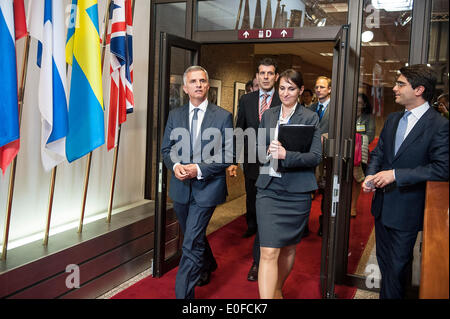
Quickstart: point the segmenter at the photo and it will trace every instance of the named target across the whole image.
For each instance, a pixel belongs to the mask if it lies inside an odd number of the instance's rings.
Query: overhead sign
[[[244,30],[239,30],[238,33],[238,39],[240,40],[259,39],[272,39],[293,38],[294,30],[293,28],[284,28],[280,29],[266,29]]]

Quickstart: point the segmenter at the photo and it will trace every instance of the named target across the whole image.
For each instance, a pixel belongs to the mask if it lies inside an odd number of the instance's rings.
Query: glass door
[[[200,44],[190,40],[163,32],[160,32],[160,40],[159,65],[155,66],[159,69],[159,84],[157,116],[157,135],[156,142],[157,152],[156,161],[157,169],[156,176],[155,203],[155,231],[153,269],[153,276],[159,277],[171,269],[177,266],[181,255],[181,249],[182,237],[180,229],[177,222],[171,222],[175,219],[171,201],[167,196],[169,188],[170,173],[164,165],[160,150],[168,115],[171,109],[182,105],[188,102],[188,98],[183,91],[183,73],[187,67],[197,64],[199,60]]]
[[[342,125],[343,121],[344,89],[347,73],[348,45],[348,38],[349,26],[344,24],[336,37],[333,53],[332,88],[330,106],[330,113],[329,134],[327,139],[324,139],[323,145],[324,149],[324,165],[326,172],[326,187],[324,197],[323,225],[322,256],[320,278],[320,282],[322,298],[335,298],[334,288],[336,273],[336,260],[338,236],[343,235],[337,232],[338,203],[341,179],[346,173],[345,166],[348,159],[344,154],[344,144],[341,140]]]

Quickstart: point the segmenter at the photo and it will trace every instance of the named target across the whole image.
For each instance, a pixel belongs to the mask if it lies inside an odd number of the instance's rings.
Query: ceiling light
[[[413,0],[372,0],[372,6],[376,9],[382,9],[386,11],[405,11],[412,10]]]
[[[412,17],[410,13],[405,12],[403,13],[402,13],[400,17],[397,18],[394,22],[395,26],[399,26],[399,25],[403,27],[411,21]]]
[[[372,31],[364,31],[361,36],[361,40],[364,42],[369,42],[373,39],[374,35]]]
[[[333,3],[323,4],[319,4],[319,7],[326,13],[346,12],[348,12],[348,5],[345,1],[344,3]]]
[[[325,26],[327,18],[326,20],[326,18],[322,18],[317,24],[317,27],[321,27]]]
[[[319,54],[322,56],[331,57],[333,56],[333,53],[325,53],[323,52]]]
[[[378,60],[379,63],[399,63],[402,61],[398,60],[391,59],[387,59],[385,60]]]
[[[373,47],[380,46],[389,46],[389,43],[385,42],[364,42],[363,41],[362,46],[375,46]]]

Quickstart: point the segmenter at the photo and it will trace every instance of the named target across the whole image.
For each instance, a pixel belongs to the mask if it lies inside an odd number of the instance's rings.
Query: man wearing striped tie
[[[447,120],[429,106],[434,96],[436,77],[429,66],[421,64],[402,67],[394,86],[395,102],[403,106],[403,110],[389,114],[382,130],[376,147],[370,155],[370,161],[366,171],[367,175],[362,185],[363,192],[375,191],[371,208],[375,221],[376,254],[382,277],[380,295],[380,299],[397,299],[404,298],[407,273],[413,258],[413,251],[418,233],[423,228],[426,181],[449,181],[449,125]]]
[[[240,128],[244,131],[247,129],[253,129],[257,134],[262,114],[270,107],[281,105],[281,101],[277,92],[274,87],[279,75],[276,61],[271,58],[263,58],[258,64],[256,78],[258,79],[259,89],[248,94],[243,95],[239,101],[236,128]],[[244,137],[244,164],[243,162],[245,180],[246,196],[246,219],[248,228],[242,237],[247,238],[257,233],[256,210],[255,204],[257,190],[255,184],[259,174],[259,164],[256,163],[256,152],[256,145],[248,143],[246,137]],[[253,255],[254,261],[246,278],[250,281],[257,281],[259,254],[259,245],[258,236],[256,236],[253,248]],[[230,176],[236,176],[237,165],[231,165],[228,169]],[[241,150],[236,150],[238,159]]]

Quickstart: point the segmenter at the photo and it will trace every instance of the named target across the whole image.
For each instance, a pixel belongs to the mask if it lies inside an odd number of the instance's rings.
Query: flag
[[[30,14],[29,19],[30,35],[38,40],[38,47],[37,64],[41,68],[39,82],[38,104],[41,115],[41,156],[44,169],[48,171],[66,159],[65,152],[65,138],[67,134],[68,122],[66,91],[66,74],[65,51],[64,24],[64,13],[63,2],[59,0],[33,0],[30,4]]]
[[[68,133],[66,139],[66,155],[69,163],[85,155],[100,146],[104,144],[105,139],[104,132],[104,119],[101,66],[100,45],[98,23],[98,7],[97,0],[78,0],[75,21],[75,28],[72,37],[73,44],[72,59],[72,68],[69,103],[68,118]]]
[[[22,0],[14,0],[14,9],[15,31],[15,39],[17,40],[27,35],[27,28],[25,12],[24,5],[24,1]]]
[[[71,7],[70,16],[69,16],[67,33],[66,48],[66,63],[70,65],[72,65],[73,50],[73,38],[75,30],[76,21],[77,5],[77,0],[72,0]]]
[[[126,121],[127,113],[132,113],[134,106],[133,87],[132,89],[133,79],[133,66],[132,37],[132,17],[131,0],[113,0],[110,5],[110,26],[108,31],[107,44],[109,43],[111,56],[110,61],[110,95],[108,121],[107,140],[107,147],[108,151],[114,148],[117,144],[119,125]]]
[[[13,6],[13,1],[0,0],[0,47],[2,50],[2,57],[0,60],[0,73],[2,76],[2,84],[0,87],[0,119],[1,123],[0,128],[0,167],[4,175],[7,168],[17,154],[20,147],[19,116],[16,57],[15,44],[15,40],[25,35],[27,31],[23,0],[15,0]]]

